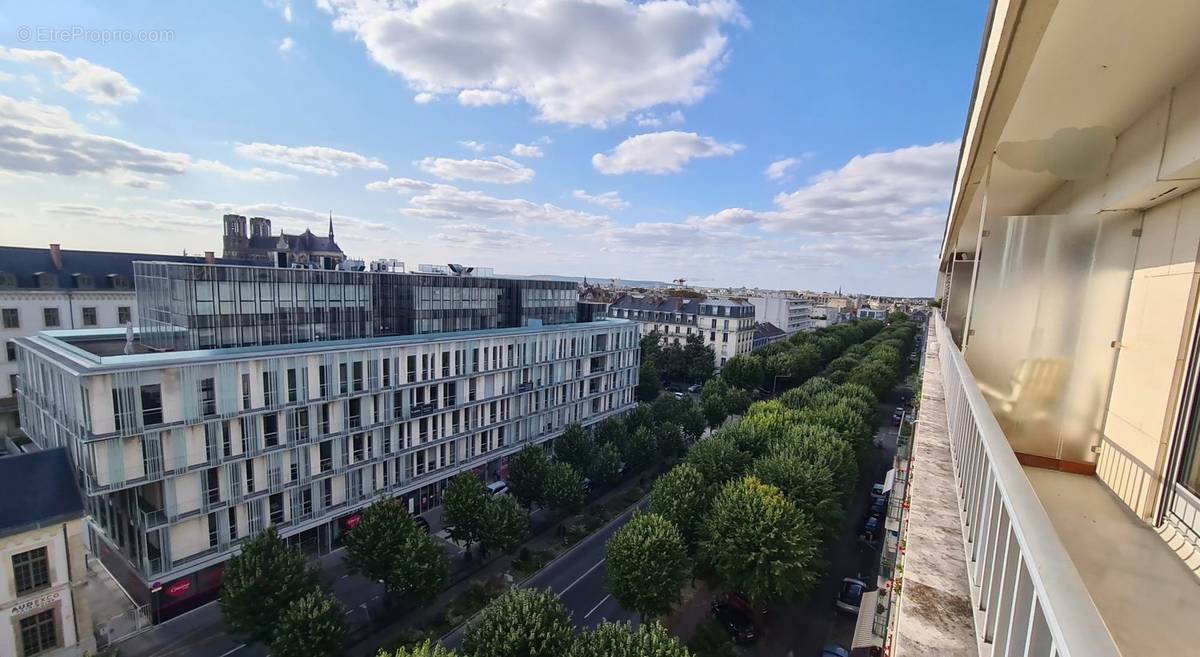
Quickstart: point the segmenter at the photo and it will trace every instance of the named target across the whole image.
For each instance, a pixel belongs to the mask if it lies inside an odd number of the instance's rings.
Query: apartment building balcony
[[[1200,606],[1200,580],[1169,542],[1121,501],[1104,482],[1121,481],[1130,486],[1148,486],[1154,480],[1130,465],[1110,465],[1122,473],[1117,479],[1021,465],[944,321],[935,314],[927,331],[920,408],[911,459],[911,483],[907,488],[906,512],[900,537],[901,557],[892,580],[882,584],[879,609],[888,620],[875,625],[894,656],[939,654],[1104,656],[1171,655],[1193,654],[1200,642],[1200,625],[1194,621]]]

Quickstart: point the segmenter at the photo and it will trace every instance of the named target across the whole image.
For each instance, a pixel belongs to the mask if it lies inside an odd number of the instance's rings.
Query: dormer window
[[[0,289],[11,289],[17,287],[17,280],[15,274],[8,272],[0,271]]]
[[[74,276],[76,289],[94,289],[95,285],[94,279],[91,274],[83,273],[76,273]]]
[[[131,288],[129,277],[119,274],[109,274],[108,277],[110,283],[110,287],[113,289],[126,290]]]
[[[39,288],[44,289],[52,289],[57,287],[58,280],[56,274],[52,272],[37,272],[34,276],[36,282]]]

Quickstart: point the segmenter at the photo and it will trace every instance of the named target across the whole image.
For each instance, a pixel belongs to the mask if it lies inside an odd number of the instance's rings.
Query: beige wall
[[[20,619],[52,609],[55,613],[60,650],[41,654],[53,657],[80,656],[87,650],[95,650],[91,613],[83,588],[88,583],[81,521],[77,519],[2,538],[0,542],[0,616],[4,619],[0,624],[0,656],[21,656],[21,647],[17,644]],[[12,556],[40,547],[47,548],[50,570],[50,586],[17,598],[13,575]]]

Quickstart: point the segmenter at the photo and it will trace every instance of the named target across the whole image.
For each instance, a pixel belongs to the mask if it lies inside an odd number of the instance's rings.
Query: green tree
[[[640,470],[649,464],[657,450],[654,433],[650,425],[640,426],[634,433],[625,433],[616,444],[624,464],[632,471]]]
[[[581,477],[572,467],[564,463],[553,462],[548,467],[545,478],[544,497],[545,506],[563,515],[575,514],[582,508],[584,500],[584,490]]]
[[[680,589],[689,576],[691,569],[684,543],[679,530],[671,521],[654,514],[635,514],[633,518],[610,538],[606,544],[606,562],[608,587],[614,598],[624,607],[638,612],[644,618],[659,617],[667,613],[679,599]]]
[[[761,482],[756,477],[748,476],[727,484],[716,497],[706,523],[706,533],[701,545],[701,554],[721,584],[748,595],[756,605],[768,601],[793,599],[807,592],[818,579],[815,564],[818,554],[818,536],[807,517],[779,489]]]
[[[822,535],[830,535],[840,524],[844,514],[840,499],[842,491],[835,481],[833,472],[824,465],[776,455],[769,455],[756,460],[752,465],[750,473],[763,483],[777,487],[800,509],[809,515],[819,528]]]
[[[347,536],[345,562],[350,572],[383,582],[386,595],[400,597],[414,603],[422,603],[433,599],[444,586],[447,578],[448,558],[445,550],[430,536],[416,526],[411,517],[395,500],[382,499],[364,509],[359,522]]]
[[[654,442],[659,454],[664,457],[669,458],[673,458],[681,454],[685,451],[685,438],[683,430],[680,426],[671,422],[660,424],[654,436]]]
[[[731,415],[740,416],[746,413],[752,402],[752,398],[751,394],[748,390],[741,388],[731,388],[725,399],[726,410]]]
[[[687,366],[687,380],[693,383],[702,384],[712,378],[715,368],[715,360],[713,348],[704,344],[703,338],[697,333],[687,335],[683,350]]]
[[[622,463],[620,454],[616,446],[610,443],[606,443],[597,447],[591,470],[587,473],[594,486],[601,488],[609,486],[617,482],[620,477],[620,471]]]
[[[832,406],[812,407],[800,412],[800,421],[804,423],[811,423],[823,425],[833,429],[844,438],[861,454],[870,446],[874,433],[873,427],[866,422],[861,415],[852,408],[841,403]]]
[[[554,593],[534,589],[512,589],[489,603],[474,622],[466,630],[462,649],[465,657],[562,657],[573,644],[574,630],[570,615]]]
[[[674,638],[668,634],[660,623],[642,624],[636,631],[627,623],[613,623],[605,621],[594,629],[586,631],[577,638],[566,657],[692,657],[691,653]]]
[[[685,461],[699,471],[707,486],[720,487],[728,481],[742,475],[749,466],[750,456],[739,450],[734,442],[722,430],[695,445],[690,449]]]
[[[455,653],[444,647],[439,643],[433,642],[427,639],[423,643],[408,647],[403,647],[397,648],[391,651],[381,650],[375,657],[455,657]]]
[[[639,349],[643,362],[657,358],[662,350],[662,333],[655,330],[641,337],[639,341]]]
[[[343,607],[332,595],[318,588],[314,588],[287,608],[279,618],[274,638],[270,646],[273,657],[330,657],[341,654],[346,632]]]
[[[511,553],[525,540],[529,529],[529,518],[512,496],[502,496],[488,499],[483,507],[481,530],[479,540],[486,551],[498,550],[504,553]]]
[[[688,546],[694,545],[700,530],[704,514],[708,508],[711,489],[706,483],[702,473],[689,463],[680,463],[656,480],[651,491],[649,503],[650,512],[666,519],[675,525],[679,530],[683,539]]]
[[[298,550],[287,547],[279,537],[273,525],[243,544],[241,552],[230,560],[225,570],[219,604],[227,626],[236,634],[258,642],[270,645],[274,638],[279,619],[292,604],[317,587],[316,574],[306,567],[305,559]]]
[[[544,449],[535,445],[527,445],[509,460],[507,482],[511,493],[526,509],[531,509],[534,504],[544,504],[545,481],[551,461]]]
[[[565,430],[563,434],[554,441],[554,451],[555,459],[568,464],[580,473],[587,473],[590,469],[595,453],[595,446],[591,438],[579,423],[572,423]]]
[[[722,371],[722,376],[730,386],[752,390],[764,387],[764,364],[762,358],[753,354],[742,354],[734,357],[727,361]]]
[[[706,422],[710,428],[717,430],[728,416],[724,397],[711,396],[702,399],[701,404],[702,413],[704,414]]]
[[[469,471],[464,472],[453,478],[447,486],[443,500],[443,521],[452,540],[463,543],[468,551],[472,544],[480,540],[483,528],[483,511],[490,498],[489,490],[476,475]]]
[[[595,428],[595,443],[600,446],[615,443],[626,430],[625,422],[621,418],[613,417],[600,422]],[[632,417],[636,412],[638,408],[645,408],[645,406],[639,404],[635,409],[635,411],[630,413],[628,417]]]
[[[852,445],[830,428],[818,425],[803,424],[797,426],[785,439],[771,446],[769,454],[793,458],[824,467],[832,473],[834,480],[845,496],[851,492],[857,479],[858,468],[856,455]]]
[[[662,390],[662,384],[661,377],[657,368],[655,358],[643,356],[639,371],[639,379],[635,391],[636,399],[640,402],[649,402],[658,397]]]

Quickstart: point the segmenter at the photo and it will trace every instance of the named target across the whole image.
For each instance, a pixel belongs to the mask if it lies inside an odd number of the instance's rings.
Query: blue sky
[[[0,219],[5,244],[178,252],[219,251],[222,213],[262,214],[288,232],[325,231],[322,217],[332,210],[339,243],[355,258],[395,257],[408,262],[464,262],[522,274],[544,273],[667,280],[683,277],[698,284],[909,294],[931,294],[938,246],[986,8],[984,0],[917,2],[783,2],[574,0],[494,3],[481,0],[383,4],[370,0],[271,1],[213,3],[11,3],[0,12]]]

